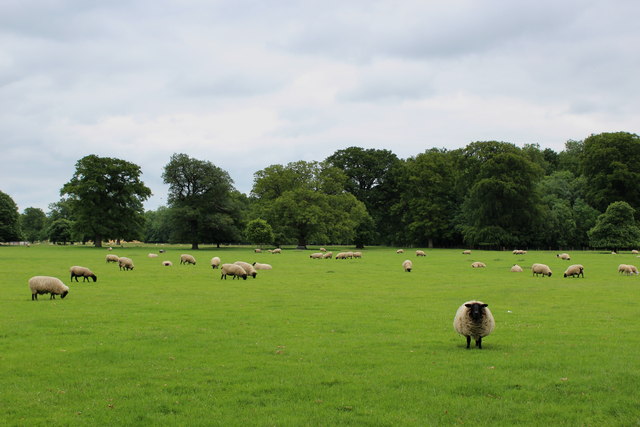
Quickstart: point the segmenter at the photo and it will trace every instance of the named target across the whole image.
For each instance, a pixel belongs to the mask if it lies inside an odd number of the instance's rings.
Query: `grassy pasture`
[[[136,270],[125,272],[104,261],[105,248],[36,246],[29,247],[0,247],[0,313],[0,424],[5,425],[418,425],[478,424],[483,425],[638,425],[640,421],[640,276],[618,276],[619,263],[640,264],[635,255],[571,251],[572,261],[557,260],[554,252],[530,252],[526,255],[486,251],[463,255],[460,250],[430,250],[420,259],[411,251],[398,256],[392,248],[365,249],[361,260],[311,260],[310,251],[286,250],[280,255],[256,254],[249,248],[207,248],[195,251],[172,245],[156,259],[145,256],[159,246],[119,248],[112,253],[133,258]],[[483,340],[483,349],[465,349],[466,341],[452,330],[453,316],[460,303],[477,298],[489,304],[496,320],[496,331]],[[31,301],[27,280],[33,275],[54,275],[69,285],[68,269],[72,264],[91,267],[99,282],[73,283],[66,299]],[[243,281],[220,279],[219,271],[210,269],[209,259],[216,254],[226,263],[238,260],[268,262],[275,268]],[[548,263],[554,273],[552,278],[533,278],[527,268],[534,262]],[[585,279],[562,278],[563,270],[571,263],[585,264]],[[192,253],[198,261],[197,266],[179,265],[180,253]],[[400,265],[405,258],[414,261],[414,272],[405,273]],[[524,273],[509,273],[514,262],[526,268]],[[472,261],[485,261],[487,269],[471,269]],[[172,260],[174,267],[161,267],[161,260]]]

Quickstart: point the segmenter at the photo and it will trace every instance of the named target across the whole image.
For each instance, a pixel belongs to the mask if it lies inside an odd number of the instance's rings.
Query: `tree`
[[[616,251],[620,248],[626,248],[637,247],[640,243],[640,229],[636,224],[634,217],[635,210],[627,202],[621,201],[610,203],[604,214],[599,216],[594,227],[588,233],[590,241],[590,245],[595,248],[607,248]]]
[[[145,212],[145,228],[143,240],[149,243],[166,243],[170,241],[172,229],[171,222],[171,210],[164,206],[160,206],[154,212],[152,210]]]
[[[50,242],[57,243],[62,242],[64,245],[68,242],[73,242],[72,237],[72,228],[73,222],[64,218],[59,218],[52,221],[48,228],[46,232],[48,238]]]
[[[250,221],[249,222],[246,227],[245,234],[248,241],[259,245],[272,243],[274,239],[274,235],[272,227],[264,220],[258,218]]]
[[[39,208],[28,207],[24,211],[20,218],[21,227],[27,241],[31,241],[32,242],[41,240],[45,237],[45,233],[47,226],[47,218],[43,210]]]
[[[1,191],[0,192],[0,241],[3,242],[17,241],[21,239],[21,233],[20,228],[18,207],[12,198],[7,194]]]
[[[144,223],[144,215],[143,202],[151,196],[151,191],[140,179],[141,171],[139,166],[120,159],[88,155],[79,160],[76,164],[76,170],[71,180],[62,187],[61,195],[67,195],[75,221],[74,226],[75,230],[83,236],[83,240],[93,240],[96,247],[101,247],[103,238],[120,239],[135,239],[141,236]]]
[[[164,182],[169,185],[168,201],[171,211],[174,230],[173,241],[189,241],[194,249],[198,249],[200,242],[207,241],[212,242],[217,240],[231,238],[233,233],[239,236],[239,230],[234,231],[238,213],[234,206],[233,199],[231,194],[233,190],[232,181],[228,173],[209,162],[192,158],[185,154],[173,154],[162,175]],[[219,236],[224,232],[227,236]]]

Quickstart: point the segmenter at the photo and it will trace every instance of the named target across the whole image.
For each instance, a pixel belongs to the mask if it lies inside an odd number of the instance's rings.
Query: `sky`
[[[174,152],[209,161],[228,172],[239,192],[250,193],[255,173],[271,165],[301,160],[322,161],[336,151],[352,146],[390,150],[404,159],[434,148],[458,149],[476,141],[506,141],[520,146],[534,144],[560,152],[567,140],[582,140],[592,134],[622,131],[639,133],[640,121],[640,3],[636,0],[547,0],[525,1],[493,0],[310,0],[306,1],[200,0],[116,0],[100,2],[81,0],[1,0],[0,5],[0,190],[10,195],[20,208],[35,207],[48,211],[48,205],[59,200],[61,187],[72,178],[77,160],[89,154],[123,159],[141,166],[143,182],[154,192],[144,207],[151,210],[166,204],[168,187],[162,180],[163,169]]]

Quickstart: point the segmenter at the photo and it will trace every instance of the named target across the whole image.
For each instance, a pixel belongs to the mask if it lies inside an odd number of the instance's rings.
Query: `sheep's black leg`
[[[470,336],[466,336],[467,345],[466,348],[469,349],[470,347],[471,338]]]
[[[482,338],[483,337],[481,337],[476,340],[476,346],[480,349],[482,349],[482,344],[481,346]]]

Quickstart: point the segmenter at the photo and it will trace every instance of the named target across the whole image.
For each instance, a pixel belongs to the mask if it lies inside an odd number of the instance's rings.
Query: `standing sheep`
[[[262,253],[262,250],[258,248],[256,248],[255,250],[254,248],[254,253]]]
[[[215,269],[219,268],[219,267],[221,260],[220,258],[216,256],[211,259],[211,265],[213,269]]]
[[[180,264],[191,264],[196,265],[196,261],[194,257],[192,255],[186,254],[182,254],[180,258]]]
[[[49,276],[35,276],[30,278],[28,282],[32,295],[32,300],[38,300],[37,296],[40,294],[44,294],[51,293],[50,299],[55,299],[55,295],[60,295],[63,300],[69,292],[69,287],[65,285],[60,279]]]
[[[133,262],[130,258],[124,257],[120,257],[118,262],[119,264],[119,269],[122,270],[133,270],[134,266]]]
[[[71,266],[70,269],[70,276],[71,274],[70,280],[71,282],[75,278],[78,283],[78,277],[83,277],[83,282],[88,281],[90,277],[95,283],[97,280],[97,276],[89,269],[85,267],[77,266]]]
[[[150,258],[156,258],[160,255],[153,253],[149,253],[148,256]]]
[[[469,255],[471,254],[471,250],[464,250],[462,253],[462,254]]]
[[[316,252],[318,253],[313,253],[308,256],[312,259],[323,259],[323,255],[325,255],[321,252]]]
[[[221,269],[220,267],[221,273],[221,279],[226,279],[228,275],[232,275],[232,280],[237,278],[241,278],[246,281],[247,277],[247,274],[244,269],[240,266],[235,264],[222,264]]]
[[[113,262],[118,262],[119,258],[117,255],[113,254],[110,254],[106,255],[106,263]]]
[[[331,251],[324,253],[323,258],[326,259],[331,259],[333,255]]]
[[[495,329],[495,321],[491,312],[488,308],[488,305],[480,301],[468,301],[461,305],[458,309],[454,318],[453,326],[456,332],[466,337],[467,343],[466,349],[470,348],[471,337],[475,340],[476,346],[482,350],[482,338],[487,336]]]
[[[395,252],[398,254],[403,254],[404,252],[404,250],[403,249],[399,249]]]
[[[513,272],[523,272],[523,271],[522,267],[516,264],[512,266],[510,271]]]
[[[410,260],[405,260],[402,264],[402,266],[405,272],[411,272],[412,268],[412,261]]]
[[[422,250],[416,250],[416,256],[420,257],[421,256],[426,256],[425,252]]]
[[[569,254],[567,253],[561,253],[563,254],[558,254],[555,256],[563,260],[569,260],[571,259]]]
[[[540,273],[543,277],[546,276],[551,277],[552,273],[551,269],[547,266],[548,265],[543,264],[536,263],[532,265],[532,275],[534,275],[537,277]]]
[[[281,248],[277,248],[275,249],[274,249],[270,252],[273,254],[281,254],[282,251]]]
[[[564,273],[565,278],[570,276],[573,277],[580,277],[581,274],[584,279],[584,268],[583,266],[579,264],[575,264],[568,267]]]
[[[257,274],[256,270],[253,265],[242,261],[237,261],[233,264],[241,266],[248,276],[252,276],[255,280]]]

